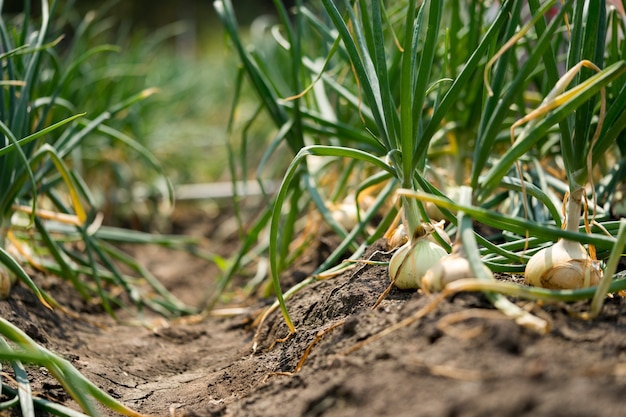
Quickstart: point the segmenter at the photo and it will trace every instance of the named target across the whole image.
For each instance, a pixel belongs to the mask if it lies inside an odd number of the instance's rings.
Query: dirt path
[[[154,329],[116,324],[98,312],[84,317],[108,325],[104,329],[45,310],[25,288],[16,287],[10,299],[0,302],[0,313],[41,343],[70,359],[83,374],[126,404],[143,413],[155,416],[230,416],[234,417],[351,416],[448,416],[453,417],[486,416],[622,416],[626,406],[626,302],[621,296],[609,300],[601,316],[592,323],[570,318],[560,306],[546,306],[543,310],[554,328],[544,337],[522,328],[493,311],[482,295],[462,294],[441,303],[431,315],[351,353],[346,352],[378,332],[415,313],[433,299],[421,294],[393,291],[377,310],[370,309],[387,284],[386,268],[374,266],[360,266],[336,278],[315,283],[296,295],[288,304],[298,333],[269,351],[269,343],[288,334],[280,314],[273,314],[263,325],[256,354],[252,352],[253,330],[247,327],[251,317],[211,318],[195,324],[153,322]],[[187,279],[198,280],[202,267],[189,263],[182,275],[170,266],[157,273],[170,287],[195,288]],[[53,398],[67,401],[59,385],[42,369],[30,369],[34,386]],[[445,326],[453,313],[478,311],[482,316]],[[58,285],[58,280],[47,278],[43,284],[58,297],[65,285]],[[302,368],[294,374],[305,351],[316,340]],[[154,265],[169,264],[157,258]]]

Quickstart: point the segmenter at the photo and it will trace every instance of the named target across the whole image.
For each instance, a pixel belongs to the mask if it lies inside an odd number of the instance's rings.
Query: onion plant
[[[584,202],[585,230],[590,231],[588,213],[594,216],[601,211],[594,182],[595,168],[599,162],[607,158],[606,152],[623,132],[623,125],[614,123],[626,109],[620,95],[624,93],[623,82],[626,70],[623,51],[605,49],[609,21],[617,31],[616,9],[611,11],[612,19],[608,18],[604,2],[587,8],[584,2],[575,2],[571,13],[571,31],[568,35],[567,58],[562,64],[568,70],[559,76],[557,61],[553,53],[546,54],[543,59],[548,78],[554,80],[542,104],[510,126],[512,146],[488,171],[482,178],[478,175],[485,169],[486,161],[477,154],[478,163],[473,166],[472,184],[476,187],[478,199],[484,199],[501,181],[515,161],[532,162],[523,156],[539,145],[546,147],[545,140],[558,147],[567,186],[560,190],[564,195],[565,219],[564,230],[572,233],[573,239],[562,238],[554,248],[541,250],[532,257],[526,269],[528,283],[556,288],[574,288],[598,284],[601,276],[600,264],[596,261],[594,245],[589,246],[591,256],[579,243],[578,231]],[[536,181],[546,194],[554,194],[547,183],[549,174],[541,172],[551,155],[535,152],[532,171],[521,180],[522,190],[526,181]],[[479,139],[492,143],[489,125],[485,124]],[[605,59],[613,63],[601,70]],[[527,123],[521,133],[515,132],[523,123]],[[541,35],[542,26],[536,25],[537,32]],[[614,83],[622,86],[621,91],[615,89]],[[555,133],[549,131],[555,126],[559,127]],[[563,6],[561,13],[569,9]],[[502,107],[498,103],[496,112]]]
[[[30,288],[45,306],[62,312],[67,310],[44,291],[39,288],[23,266],[60,276],[86,301],[97,300],[114,318],[119,307],[141,312],[146,307],[170,317],[195,311],[175,298],[165,287],[133,258],[116,247],[113,243],[154,243],[183,249],[193,242],[189,239],[158,236],[103,226],[99,207],[81,173],[81,147],[97,134],[106,136],[126,146],[138,155],[145,165],[161,173],[161,165],[143,146],[116,128],[111,121],[140,104],[154,93],[154,88],[132,93],[127,91],[101,109],[85,114],[83,108],[96,108],[79,101],[73,91],[80,79],[79,70],[94,54],[111,52],[111,47],[101,46],[75,51],[75,55],[64,55],[61,46],[71,49],[72,44],[62,43],[62,34],[55,32],[54,14],[58,6],[56,1],[41,0],[41,18],[32,18],[31,1],[25,1],[23,13],[11,18],[4,15],[0,18],[0,57],[3,75],[0,87],[0,273],[0,286],[4,297],[10,296],[10,287],[17,279]],[[64,359],[37,345],[11,323],[3,321],[0,325],[0,357],[11,362],[19,385],[17,396],[6,407],[19,403],[25,416],[34,416],[34,404],[58,415],[79,415],[73,411],[33,397],[21,363],[27,362],[46,367],[88,415],[99,415],[93,400],[125,415],[137,415],[86,380]],[[171,186],[167,180],[167,199],[171,200]],[[2,381],[3,394],[13,392]]]
[[[476,149],[474,160],[484,164],[473,164],[474,194],[478,202],[487,200],[498,186],[514,189],[522,202],[513,207],[516,217],[506,218],[500,214],[474,207],[446,202],[438,198],[411,191],[402,192],[421,200],[433,202],[449,209],[469,211],[479,221],[506,231],[511,242],[498,248],[485,244],[483,259],[474,258],[475,263],[487,263],[491,269],[512,272],[525,268],[527,283],[563,291],[532,290],[509,284],[502,286],[505,293],[527,298],[555,300],[590,298],[594,295],[590,316],[597,315],[603,298],[607,291],[618,291],[626,285],[623,280],[614,280],[615,266],[623,250],[623,230],[616,241],[617,223],[608,221],[598,222],[595,217],[598,211],[606,217],[593,180],[599,161],[613,156],[595,154],[608,150],[619,135],[623,135],[623,125],[604,126],[605,118],[610,112],[612,122],[625,111],[619,89],[611,94],[609,86],[612,82],[622,86],[626,69],[624,61],[611,57],[612,64],[601,70],[591,59],[602,64],[605,58],[604,42],[607,22],[615,23],[615,9],[608,20],[603,6],[585,8],[584,2],[575,3],[571,21],[572,33],[564,73],[559,79],[556,72],[552,76],[556,81],[538,107],[511,124],[509,128],[512,145],[500,158],[489,161],[485,156],[493,158],[493,154]],[[559,230],[543,222],[531,222],[521,217],[549,212],[557,226],[561,224],[560,216],[554,205],[555,188],[562,194],[565,220]],[[560,158],[566,183],[559,183],[548,173],[542,172],[543,168],[560,162]],[[607,253],[613,247],[603,279],[602,263],[596,259],[596,246]],[[521,168],[520,161],[532,163],[535,170],[518,169],[522,177],[508,178],[515,163]],[[544,64],[556,71],[556,62],[551,54],[544,57]],[[478,141],[489,139],[488,121],[479,133]],[[555,246],[542,247],[541,240],[560,238]],[[502,90],[506,98],[517,77]],[[609,172],[603,181],[615,183],[614,173]],[[558,148],[558,154],[545,152],[548,146]],[[557,132],[548,131],[554,124],[560,124]],[[598,29],[604,41],[596,44]],[[591,233],[593,223],[602,234]],[[516,134],[516,128],[526,124],[521,134]],[[527,191],[537,200],[526,201]],[[589,29],[583,29],[591,18],[596,26],[590,24]],[[506,111],[501,102],[493,108]],[[595,291],[578,290],[593,286]],[[469,289],[467,282],[457,288]],[[589,249],[584,248],[579,242],[588,243]],[[565,6],[560,13],[569,13]],[[519,40],[519,33],[511,38]],[[539,147],[543,152],[532,152]],[[483,177],[477,174],[487,170]],[[581,227],[586,234],[578,233]],[[505,262],[517,262],[505,266]],[[539,9],[537,4],[529,7]],[[580,225],[581,215],[585,221]]]
[[[227,164],[221,134],[210,134],[222,128],[229,111],[222,98],[230,91],[230,83],[223,83],[230,69],[229,60],[223,60],[220,36],[212,36],[212,27],[201,28],[199,34],[183,20],[159,27],[147,28],[115,13],[115,2],[98,2],[97,8],[80,13],[81,9],[95,5],[61,2],[52,24],[54,30],[73,34],[64,39],[58,52],[60,61],[78,63],[72,77],[62,87],[62,96],[89,115],[100,114],[135,92],[157,87],[158,93],[126,109],[123,117],[113,117],[106,122],[106,129],[101,126],[75,152],[81,164],[76,166],[87,183],[108,224],[127,225],[140,230],[167,230],[168,199],[167,194],[169,183],[178,184],[221,180]],[[131,150],[138,143],[158,159],[160,168],[155,170],[154,158],[137,160],[137,156],[145,153]],[[208,148],[216,160],[208,165],[204,154]],[[185,40],[195,36],[203,41],[196,44]],[[208,65],[212,71],[204,71]],[[177,192],[177,199],[183,195]]]
[[[428,219],[428,203],[437,204],[452,233],[459,233],[457,211],[500,231],[496,236],[482,236],[472,228],[464,228],[478,244],[470,258],[474,275],[483,270],[476,262],[487,265],[490,271],[519,273],[546,242],[561,238],[597,247],[598,263],[589,262],[596,269],[614,243],[618,224],[609,220],[608,202],[620,181],[619,172],[608,170],[607,158],[617,151],[616,162],[622,163],[625,111],[623,17],[602,2],[510,0],[492,4],[437,0],[414,2],[366,0],[325,1],[315,5],[297,1],[292,16],[281,2],[277,0],[278,22],[267,30],[264,40],[247,49],[229,0],[219,0],[214,3],[237,53],[246,82],[258,94],[260,107],[274,124],[277,134],[262,160],[268,162],[282,145],[294,155],[275,196],[268,196],[264,214],[256,224],[254,239],[269,221],[266,245],[269,264],[277,300],[291,332],[295,331],[284,300],[309,283],[328,276],[346,265],[334,266],[348,248],[353,258],[361,256],[364,246],[381,237],[398,212],[391,202],[397,189],[409,246],[416,247],[414,233]],[[299,215],[311,207],[342,237],[342,243],[307,279],[283,294],[279,276],[293,256],[304,249],[291,246]],[[354,193],[356,202],[376,184],[375,203],[362,213],[358,225],[350,232],[335,223],[329,208],[338,197]],[[447,197],[448,190],[465,183],[470,186],[471,196],[462,204]],[[587,222],[587,233],[579,233],[579,218],[589,218],[579,204],[586,196],[595,217]],[[382,221],[375,230],[363,233],[376,212],[382,212]],[[560,207],[567,192],[570,203],[563,223]],[[561,291],[537,289],[540,294],[552,294],[555,300],[565,297]],[[342,175],[333,174],[332,165],[344,166]],[[495,296],[494,306],[511,305]],[[261,164],[256,178],[261,178],[268,166]],[[255,245],[246,240],[244,253]],[[319,157],[328,162],[320,170]],[[587,295],[589,290],[572,290]],[[329,174],[340,180],[328,181]],[[439,242],[449,252],[449,245]]]
[[[72,283],[80,295],[86,298],[99,297],[106,310],[113,314],[113,307],[120,305],[120,300],[107,295],[109,286],[120,286],[137,306],[146,305],[161,312],[178,314],[187,309],[148,274],[144,278],[159,297],[152,299],[146,296],[137,281],[123,274],[116,265],[120,261],[139,273],[144,271],[108,242],[144,242],[152,240],[144,234],[102,227],[99,208],[81,175],[79,150],[85,141],[96,133],[107,136],[128,146],[149,166],[160,171],[160,165],[145,148],[126,135],[108,126],[106,122],[154,94],[154,88],[132,94],[97,114],[77,113],[73,103],[63,96],[78,67],[101,48],[86,51],[72,62],[65,62],[54,49],[58,46],[51,28],[51,13],[57,5],[42,1],[43,12],[40,28],[30,19],[27,5],[19,31],[2,24],[0,33],[4,51],[6,85],[3,90],[1,129],[5,139],[0,149],[2,193],[0,201],[2,249],[40,269],[57,272]],[[171,246],[184,246],[188,240],[170,241]],[[73,243],[80,241],[85,243],[82,253]],[[166,243],[166,237],[153,237],[152,241]],[[93,276],[93,282],[84,281],[85,273]]]

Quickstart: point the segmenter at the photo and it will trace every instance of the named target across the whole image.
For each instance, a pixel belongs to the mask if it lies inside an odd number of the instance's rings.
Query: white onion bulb
[[[602,278],[603,273],[597,261],[592,260],[585,248],[578,242],[562,239],[555,244],[541,250],[532,256],[525,268],[525,282],[529,285],[551,289],[578,289],[597,285]]]
[[[440,292],[449,283],[457,280],[469,278],[475,278],[475,274],[472,271],[470,263],[461,248],[448,255],[443,257],[430,268],[425,274],[422,280],[421,286],[426,291]],[[483,267],[491,273],[488,267],[483,264]]]
[[[336,205],[331,206],[331,212],[332,216],[336,222],[340,224],[343,228],[349,231],[353,229],[357,225],[358,221],[358,215],[357,208],[354,202],[351,203],[347,202],[343,202]]]
[[[416,238],[413,242],[410,241],[399,248],[390,260],[389,269],[390,277],[395,286],[401,289],[416,289],[420,287],[421,281],[426,271],[447,253],[440,245],[428,239],[428,235]]]

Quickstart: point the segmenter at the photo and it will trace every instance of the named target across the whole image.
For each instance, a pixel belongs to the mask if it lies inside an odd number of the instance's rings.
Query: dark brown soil
[[[228,318],[208,318],[198,323],[168,322],[147,316],[153,328],[119,324],[100,313],[81,313],[85,319],[107,325],[104,329],[43,308],[29,291],[19,285],[8,300],[0,301],[0,313],[40,343],[70,360],[84,375],[125,404],[145,414],[155,416],[309,417],[428,416],[468,417],[473,416],[626,416],[626,300],[619,296],[608,300],[600,317],[590,322],[570,317],[561,306],[544,306],[542,310],[552,324],[552,331],[542,337],[499,315],[481,294],[460,294],[444,301],[426,317],[350,352],[357,344],[412,315],[433,300],[431,296],[394,290],[376,310],[371,308],[389,282],[385,266],[360,265],[342,275],[310,285],[287,302],[298,333],[269,349],[273,340],[287,336],[288,330],[279,312],[273,313],[260,328],[257,351],[253,352],[254,329],[249,324],[261,310],[261,304],[250,308],[250,314]],[[140,254],[160,279],[187,303],[197,302],[215,272],[194,257],[151,249]],[[71,404],[56,381],[42,369],[30,368],[34,387],[39,393]],[[68,300],[70,288],[55,278],[36,276],[37,282],[59,299]],[[467,312],[467,320],[445,325],[454,313]],[[309,346],[310,352],[301,369],[298,365]],[[383,246],[371,248],[370,253]]]

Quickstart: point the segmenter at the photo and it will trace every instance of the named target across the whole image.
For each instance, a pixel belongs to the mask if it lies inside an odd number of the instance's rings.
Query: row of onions
[[[602,89],[601,114],[596,123],[595,131],[579,148],[569,137],[561,136],[560,148],[569,156],[564,159],[564,167],[568,181],[569,191],[565,193],[563,204],[564,219],[562,229],[571,233],[573,238],[561,238],[555,244],[543,248],[535,253],[528,261],[525,268],[525,282],[530,285],[552,289],[578,289],[598,285],[603,275],[601,264],[597,259],[594,244],[590,244],[588,249],[574,239],[579,230],[584,205],[584,229],[589,234],[590,228],[586,189],[584,183],[592,177],[593,165],[592,148],[596,145],[601,133],[606,110],[605,93]],[[397,250],[391,260],[389,269],[391,279],[398,288],[405,289],[429,288],[435,290],[441,290],[446,283],[456,279],[469,278],[472,274],[460,244],[453,246],[453,251],[450,255],[431,236],[433,231],[449,240],[440,224],[434,225],[425,222],[415,230],[411,239]],[[567,103],[578,98],[577,92],[585,91],[594,81],[590,80],[574,90],[558,95],[551,93],[538,110],[532,113],[541,115],[545,109],[555,108],[554,101]],[[588,61],[582,61],[566,74],[555,88],[561,88],[565,81],[569,82],[581,67],[588,66],[601,73],[599,69]],[[594,204],[596,200],[594,184],[589,184]],[[471,197],[466,196],[464,205],[471,204]],[[608,69],[623,72],[623,66]],[[595,207],[592,211],[595,218]]]
[[[469,281],[491,276],[491,271],[479,256],[468,257],[466,248],[469,237],[461,237],[467,231],[474,240],[472,224],[461,225],[465,209],[478,209],[472,206],[473,199],[479,200],[500,182],[514,164],[519,174],[516,183],[524,214],[528,216],[527,181],[533,175],[525,175],[523,168],[524,153],[536,145],[550,126],[558,124],[558,156],[567,181],[562,203],[564,219],[552,219],[558,224],[562,224],[562,234],[551,225],[531,224],[521,217],[518,222],[524,237],[524,245],[517,254],[522,261],[525,284],[547,290],[533,290],[521,285],[491,283],[490,289],[525,298],[559,301],[565,298],[577,299],[594,297],[591,312],[583,315],[588,317],[597,315],[607,291],[619,291],[626,288],[626,279],[614,280],[614,275],[626,241],[626,223],[622,219],[616,238],[596,220],[597,198],[596,186],[593,181],[595,165],[607,156],[600,153],[609,149],[611,141],[615,140],[614,127],[604,125],[607,119],[614,121],[617,114],[624,113],[624,105],[616,102],[607,105],[607,85],[623,76],[626,69],[624,61],[618,61],[602,70],[584,55],[592,54],[596,62],[603,63],[604,55],[581,45],[583,41],[572,34],[567,64],[571,68],[556,81],[552,89],[538,107],[510,126],[511,149],[489,169],[486,175],[474,178],[472,185],[477,186],[476,193],[469,187],[464,187],[459,204],[421,192],[401,189],[401,195],[459,211],[456,227],[457,238],[450,254],[430,236],[438,226],[420,226],[409,241],[398,249],[390,260],[389,271],[391,281],[399,288],[421,289],[425,291],[443,291],[451,282],[465,280],[461,288],[478,290],[484,288]],[[602,5],[595,11],[584,9],[584,2],[577,2],[573,12],[574,26],[581,25],[590,19],[603,18]],[[485,223],[508,231],[507,221],[491,213],[478,210],[478,215]],[[552,235],[556,243],[541,244],[537,250],[531,250],[529,235],[533,228],[538,229],[544,239]],[[595,240],[606,249],[613,248],[606,263],[597,260]],[[536,318],[525,322],[539,331],[547,330],[545,323]],[[507,305],[504,312],[519,318],[521,311]],[[526,128],[516,137],[515,129],[524,124]],[[591,225],[599,229],[601,234],[591,234]],[[512,45],[508,43],[495,57],[499,56]],[[577,85],[565,90],[576,79]],[[589,68],[585,79],[580,75]],[[478,254],[477,247],[473,247],[474,255]],[[524,253],[535,252],[529,257]],[[481,172],[474,166],[474,172]],[[519,40],[517,35],[511,39]]]
[[[279,134],[275,143],[284,142],[295,154],[271,203],[267,244],[271,278],[278,299],[263,317],[280,307],[290,332],[295,332],[285,301],[312,282],[332,276],[352,265],[339,262],[347,250],[355,262],[373,241],[388,235],[397,248],[389,263],[390,280],[399,288],[430,292],[460,290],[487,291],[494,305],[521,321],[544,331],[546,326],[519,310],[505,295],[546,300],[590,299],[597,293],[619,290],[624,282],[614,277],[623,244],[623,226],[610,218],[610,203],[618,187],[621,169],[624,160],[626,115],[625,15],[602,2],[515,0],[467,3],[456,0],[427,0],[423,2],[338,1],[322,0],[317,6],[297,0],[293,17],[279,1],[280,25],[270,31],[283,58],[281,62],[264,59],[270,54],[252,53],[236,44],[247,74],[275,121]],[[297,227],[294,219],[311,207],[322,214],[322,218],[343,239],[337,248],[307,279],[283,293],[280,280]],[[494,273],[525,273],[526,286],[495,280]],[[215,2],[226,17],[233,11],[229,0]],[[474,222],[495,231],[497,240],[474,229]],[[312,158],[328,161],[323,170],[315,167]],[[338,177],[329,179],[330,168],[344,170]],[[284,74],[289,69],[288,79],[276,79],[276,73]],[[459,198],[450,198],[461,183]],[[229,35],[236,37],[234,25]]]

